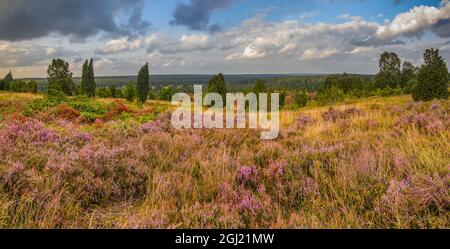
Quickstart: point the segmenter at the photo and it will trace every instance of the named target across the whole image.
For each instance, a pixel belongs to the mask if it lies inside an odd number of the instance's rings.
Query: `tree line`
[[[30,93],[37,93],[38,89],[38,85],[36,81],[34,80],[27,81],[23,80],[15,80],[10,70],[5,76],[4,79],[0,78],[0,90],[7,91],[15,92]]]
[[[328,104],[343,100],[346,97],[365,97],[377,95],[384,96],[403,94],[411,94],[415,101],[429,101],[436,98],[441,99],[447,99],[449,95],[448,89],[449,73],[445,62],[436,49],[427,49],[424,53],[424,64],[418,67],[407,61],[402,62],[395,52],[384,52],[379,58],[379,72],[375,77],[344,74],[327,76],[322,84],[318,87],[316,100],[320,104]],[[96,88],[93,58],[83,62],[82,70],[81,85],[76,85],[73,80],[73,75],[69,68],[69,63],[61,59],[53,59],[47,70],[48,88],[48,96],[66,95],[70,96],[79,95],[84,95],[88,97],[123,98],[132,101],[137,100],[141,103],[145,103],[149,99],[157,99],[170,101],[173,94],[181,90],[190,91],[186,89],[176,89],[170,85],[157,90],[150,90],[148,62],[140,68],[136,82],[130,81],[124,88],[119,88],[113,85],[105,88]],[[0,81],[0,90],[7,90],[17,92],[37,93],[37,81],[14,80],[11,71]],[[219,93],[224,99],[228,90],[223,74],[219,73],[211,78],[207,85],[207,93]],[[264,80],[257,80],[251,89],[244,89],[244,93],[253,92],[257,94],[261,93],[280,92],[280,106],[285,105],[286,91],[277,91],[275,86],[269,90]],[[305,88],[288,91],[293,97],[294,102],[300,107],[305,105],[309,98]]]
[[[327,77],[325,81],[318,91],[317,101],[324,104],[331,103],[342,100],[347,96],[356,97],[364,97],[377,95],[384,96],[403,94],[411,94],[415,101],[429,101],[433,99],[447,99],[449,95],[448,89],[449,77],[448,70],[445,61],[439,54],[439,50],[435,49],[427,49],[423,54],[424,64],[418,67],[414,66],[411,62],[407,61],[402,62],[396,53],[392,52],[385,52],[380,56],[379,63],[379,73],[373,78],[357,76],[352,76],[345,73],[341,75],[334,75]]]
[[[131,101],[136,99],[141,103],[145,103],[148,98],[150,85],[148,63],[142,66],[138,74],[138,78],[136,83],[130,82],[123,90],[112,87],[108,88],[110,94],[105,94],[105,89],[96,89],[93,59],[87,60],[83,63],[82,70],[81,84],[77,87],[73,80],[73,74],[69,68],[69,63],[59,58],[57,59],[53,59],[47,70],[48,90],[48,96],[58,96],[65,95],[69,96],[80,95],[84,95],[88,97],[124,97]]]

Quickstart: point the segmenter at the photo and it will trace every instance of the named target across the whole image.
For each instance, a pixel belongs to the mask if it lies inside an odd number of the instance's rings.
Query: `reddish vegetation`
[[[79,120],[81,114],[80,113],[80,112],[69,106],[65,104],[61,104],[58,108],[57,114],[57,118],[60,118],[65,120],[74,122],[75,121]]]
[[[118,116],[124,112],[131,113],[136,113],[136,112],[132,110],[124,104],[122,100],[116,100],[115,103],[115,105],[110,109],[108,113],[107,113],[102,117],[102,121],[106,122],[109,121],[113,120],[114,118]]]

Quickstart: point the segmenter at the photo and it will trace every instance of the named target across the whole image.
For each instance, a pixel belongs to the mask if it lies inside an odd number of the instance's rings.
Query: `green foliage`
[[[93,64],[93,60],[91,57],[90,61],[86,60],[83,65],[82,73],[81,86],[81,93],[88,96],[89,97],[94,97],[96,94],[96,86],[94,72]]]
[[[22,114],[26,116],[32,116],[37,113],[62,104],[65,104],[73,108],[81,113],[85,117],[87,121],[92,121],[105,115],[113,104],[106,104],[84,96],[71,97],[67,97],[64,95],[55,96],[49,95],[48,97],[41,99],[34,100],[26,104],[22,110]]]
[[[264,80],[256,80],[255,84],[253,88],[253,92],[258,95],[260,93],[267,93],[267,89],[266,84]]]
[[[333,104],[339,101],[340,101],[344,100],[345,96],[344,91],[335,86],[331,86],[333,87],[323,89],[319,92],[316,99],[317,101],[320,105]]]
[[[116,88],[115,93],[116,98],[124,98],[124,96],[123,92],[121,88]]]
[[[9,90],[10,86],[10,85],[14,79],[13,78],[11,71],[9,71],[8,74],[6,74],[3,80],[3,84],[4,90]]]
[[[389,86],[386,87],[382,89],[380,88],[375,91],[375,95],[384,97],[391,96],[401,95],[403,92],[402,87],[401,89],[398,85],[396,88],[392,88]]]
[[[91,58],[88,68],[89,68],[88,79],[89,79],[88,88],[88,96],[93,97],[97,96],[96,95],[96,86],[94,72],[93,63],[93,59]]]
[[[418,83],[413,92],[412,96],[415,101],[430,101],[435,98],[440,99],[447,99],[449,95],[448,88],[448,82],[449,78],[446,64],[443,58],[439,54],[439,50],[431,49],[427,49],[424,54],[424,64],[420,69],[418,75]]]
[[[48,77],[48,95],[59,95],[61,92],[67,95],[75,95],[75,86],[72,78],[72,74],[69,69],[69,63],[68,63],[61,59],[53,59],[51,65],[50,64],[47,71]]]
[[[162,88],[159,93],[159,98],[160,100],[171,101],[172,97],[175,93],[173,87],[169,86]]]
[[[34,100],[30,102],[25,105],[22,111],[22,114],[29,117],[34,115],[36,113],[40,112],[49,108],[54,107],[66,101],[67,101],[67,99],[64,94],[63,95],[61,91],[56,93],[60,93],[60,95],[50,95],[43,99],[40,99]]]
[[[112,85],[108,87],[109,91],[111,95],[110,97],[115,98],[117,98],[117,91],[118,93],[116,86],[114,85]]]
[[[37,82],[33,80],[32,81],[14,80],[9,84],[9,90],[13,92],[33,93],[37,93]]]
[[[227,90],[226,83],[224,77],[222,73],[218,73],[220,74],[213,76],[213,77],[208,83],[207,89],[207,93],[217,93],[221,95],[224,103],[225,103],[226,96]]]
[[[130,102],[131,102],[135,99],[136,95],[136,84],[134,82],[130,81],[125,87],[123,91],[123,95],[126,100]]]
[[[417,88],[418,82],[417,78],[415,77],[416,78],[411,78],[408,82],[404,91],[404,92],[408,94],[412,94],[415,90]]]
[[[97,96],[101,98],[110,98],[112,95],[109,87],[104,87],[106,88],[101,88],[97,89]]]
[[[148,63],[146,63],[140,70],[138,74],[137,85],[136,84],[137,96],[140,103],[145,103],[148,98],[149,88],[149,70]]]
[[[302,107],[306,106],[308,99],[308,97],[305,91],[298,91],[300,92],[296,92],[294,96],[294,100],[297,106]]]
[[[385,52],[380,56],[379,65],[380,71],[376,77],[376,86],[379,88],[384,88],[388,86],[394,88],[400,85],[401,77],[401,61],[397,54],[392,52]]]
[[[93,121],[98,118],[100,118],[106,114],[109,110],[112,104],[107,104],[88,98],[81,96],[79,96],[74,98],[66,100],[66,104],[80,112],[88,121]]]
[[[82,70],[81,88],[81,93],[84,94],[88,94],[89,90],[89,78],[88,80],[89,75],[89,71],[88,60],[87,60],[83,63]]]
[[[285,105],[286,96],[286,92],[283,91],[279,93],[279,106],[282,107]]]
[[[344,73],[345,74],[339,75],[332,75],[327,77],[322,87],[323,88],[330,88],[334,86],[340,89],[345,93],[349,93],[356,90],[365,91],[372,91],[374,88],[373,82],[370,78],[361,76],[355,76]]]
[[[419,70],[410,62],[406,61],[403,63],[401,75],[400,86],[402,88],[407,88],[410,81],[416,77],[417,70]]]
[[[35,95],[38,91],[38,86],[37,81],[33,80],[28,82],[29,86],[29,89],[31,93],[35,93]]]

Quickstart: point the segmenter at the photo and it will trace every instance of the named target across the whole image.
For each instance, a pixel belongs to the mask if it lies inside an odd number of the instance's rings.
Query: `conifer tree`
[[[6,75],[4,79],[3,78],[4,90],[8,90],[10,89],[10,85],[13,81],[14,80],[12,74],[10,70],[7,75],[6,73]]]
[[[220,74],[214,76],[208,83],[207,90],[208,93],[217,93],[221,95],[223,100],[223,103],[225,103],[225,101],[227,90],[226,83],[224,77],[222,73],[218,73]]]
[[[140,70],[138,74],[137,84],[136,87],[138,100],[142,103],[145,103],[148,97],[149,89],[149,72],[148,63],[146,63]]]
[[[48,95],[58,95],[61,93],[68,95],[74,95],[75,91],[75,86],[72,77],[72,73],[69,69],[69,63],[68,63],[61,59],[53,59],[51,65],[50,64],[47,71],[48,77]]]
[[[439,50],[433,49],[427,49],[424,54],[424,63],[421,67],[418,74],[418,83],[414,90],[412,95],[414,100],[419,101],[430,101],[435,98],[440,99],[446,99],[449,97],[448,86],[448,70],[446,64],[444,60],[439,54]]]
[[[93,62],[93,58],[91,58],[91,59],[88,66],[88,95],[91,97],[95,97],[96,95],[96,86],[94,72]]]
[[[87,95],[89,94],[89,78],[88,80],[89,71],[88,60],[87,60],[83,63],[82,72],[81,89],[81,93]]]

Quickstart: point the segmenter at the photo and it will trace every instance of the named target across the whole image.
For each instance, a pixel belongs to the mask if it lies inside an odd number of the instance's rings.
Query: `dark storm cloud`
[[[219,24],[209,25],[210,18],[212,11],[229,7],[233,3],[237,0],[191,0],[190,4],[181,3],[177,5],[175,10],[173,13],[173,20],[169,23],[172,25],[182,25],[187,27],[192,30],[207,30],[211,32],[219,31],[221,28]]]
[[[439,20],[433,27],[433,32],[437,35],[444,38],[450,37],[450,19],[442,19],[444,20]]]
[[[14,41],[31,39],[42,37],[54,32],[67,36],[72,41],[81,41],[90,36],[97,34],[101,31],[112,34],[123,35],[143,34],[151,24],[141,19],[143,0],[96,0],[92,1],[88,0],[0,0],[0,40]],[[124,23],[118,23],[114,18],[121,14],[126,15],[129,19]]]

